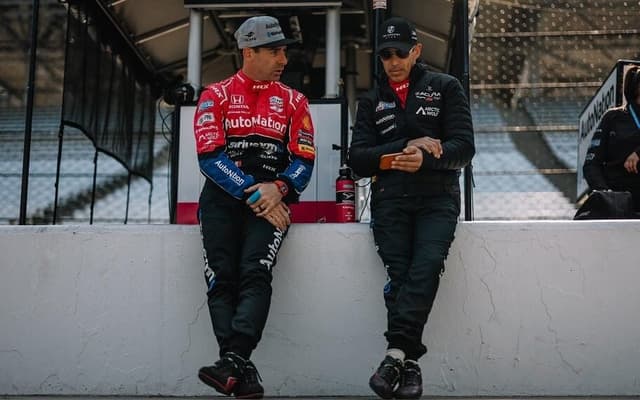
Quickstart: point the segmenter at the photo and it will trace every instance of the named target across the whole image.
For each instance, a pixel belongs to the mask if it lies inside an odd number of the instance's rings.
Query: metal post
[[[169,212],[170,224],[176,224],[177,220],[178,179],[179,159],[179,136],[181,107],[181,103],[177,103],[171,118],[171,128],[170,173],[170,185]]]
[[[202,11],[195,9],[190,9],[190,17],[188,50],[187,71],[187,81],[194,88],[194,92],[196,96],[201,86],[201,67],[203,20],[203,15]],[[192,101],[196,98],[191,99],[187,99],[187,101]]]
[[[378,46],[378,31],[380,26],[386,17],[387,5],[387,0],[372,0],[373,4],[373,10],[371,26],[371,37],[370,39],[372,55],[371,60],[371,78],[372,86],[377,86],[377,78],[380,74],[381,68],[381,63],[376,54],[376,50]]]
[[[339,96],[340,62],[340,12],[339,8],[331,8],[327,10],[326,23],[326,58],[325,81],[325,98],[334,98]]]
[[[148,199],[148,213],[147,224],[150,224],[151,222],[151,214],[153,190],[153,184],[151,181],[150,185],[151,185],[149,194]]]
[[[345,53],[346,57],[345,64],[345,86],[345,95],[347,99],[350,118],[355,119],[356,98],[357,86],[357,43],[350,43],[346,46]]]
[[[97,182],[97,167],[98,157],[98,153],[97,149],[94,153],[94,167],[92,185],[92,192],[90,208],[90,217],[89,224],[91,225],[93,224],[94,210],[96,198]]]
[[[468,8],[468,0],[460,0],[458,25],[459,48],[460,60],[462,60],[462,68],[461,83],[468,99],[469,103],[471,102],[470,91],[470,82],[469,31]],[[464,193],[465,215],[465,221],[471,221],[474,219],[473,200],[473,185],[472,162],[470,162],[464,169]]]
[[[60,119],[60,123],[58,135],[58,151],[56,165],[56,171],[54,187],[55,187],[53,214],[52,224],[56,226],[57,218],[57,214],[59,195],[60,178],[62,154],[64,135],[64,124],[63,122],[65,118],[65,99],[64,92],[67,86],[67,74],[64,74],[62,88],[63,86],[63,92]],[[70,23],[71,7],[67,7],[67,24],[65,38],[65,56],[64,54],[65,69],[69,62],[69,46],[68,42],[70,37],[71,24]]]
[[[61,123],[59,128],[58,137],[58,149],[56,165],[56,176],[54,185],[55,189],[54,199],[53,216],[52,224],[56,226],[57,218],[57,213],[59,194],[60,177],[61,167],[62,151],[63,147],[64,129],[64,124]]]
[[[349,130],[348,105],[347,100],[343,95],[341,105],[341,125],[340,158],[340,166],[346,166],[347,164],[349,142]]]
[[[128,222],[129,207],[130,201],[130,192],[132,176],[131,172],[128,173],[127,182],[127,187],[126,204],[125,215],[124,224],[127,224]]]
[[[32,123],[34,100],[34,90],[38,28],[39,4],[39,0],[33,0],[30,55],[29,75],[28,79],[27,96],[25,123],[25,133],[23,153],[22,179],[21,196],[19,218],[19,224],[22,225],[26,224],[26,217],[28,194],[28,186],[30,163],[30,153],[32,130]]]

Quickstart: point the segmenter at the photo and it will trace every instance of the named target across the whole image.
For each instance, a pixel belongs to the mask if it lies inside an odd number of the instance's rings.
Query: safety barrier
[[[423,338],[430,351],[421,361],[427,395],[640,395],[640,323],[637,318],[640,299],[637,249],[640,227],[638,221],[607,221],[597,222],[548,221],[542,222],[475,222],[459,224],[438,295]],[[198,367],[215,361],[217,353],[206,302],[201,245],[197,226],[129,226],[0,226],[0,394],[150,395],[187,396],[214,394],[195,377]],[[269,396],[314,396],[371,395],[366,381],[383,356],[385,319],[382,290],[386,278],[367,225],[362,224],[301,224],[293,226],[274,270],[274,292],[271,312],[262,342],[253,357]]]

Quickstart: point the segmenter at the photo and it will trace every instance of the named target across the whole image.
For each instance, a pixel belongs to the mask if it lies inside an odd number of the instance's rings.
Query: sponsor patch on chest
[[[214,102],[212,100],[208,100],[201,103],[198,108],[198,111],[204,111],[209,109],[213,107],[214,106]]]
[[[277,96],[271,96],[269,99],[269,108],[273,111],[277,113],[281,113],[283,112],[283,108],[284,102],[282,98]]]
[[[386,128],[381,131],[380,130],[380,135],[385,135],[392,131],[396,128],[396,124],[395,123],[390,126]]]
[[[438,116],[440,112],[440,108],[438,107],[434,107],[422,106],[417,109],[415,114],[417,115],[426,116],[436,117]]]
[[[441,94],[440,92],[430,91],[419,91],[415,93],[416,98],[428,102],[440,101],[441,99]]]
[[[277,131],[280,133],[284,132],[287,126],[285,123],[280,122],[276,120],[271,117],[264,117],[259,115],[255,115],[250,118],[245,118],[240,116],[236,118],[229,118],[225,120],[224,126],[226,130],[233,129],[249,128],[260,127],[269,129]]]
[[[379,125],[392,120],[395,119],[395,114],[391,114],[384,116],[375,121],[376,125]]]
[[[388,102],[380,101],[376,107],[375,111],[378,112],[385,110],[393,109],[397,107],[396,106],[395,102]]]
[[[213,113],[204,113],[199,116],[199,117],[196,123],[196,126],[199,127],[203,126],[204,124],[209,123],[215,122],[215,117]]]

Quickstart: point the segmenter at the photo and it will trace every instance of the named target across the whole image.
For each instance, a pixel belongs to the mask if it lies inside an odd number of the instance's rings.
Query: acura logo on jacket
[[[418,99],[424,100],[428,102],[438,101],[441,100],[441,94],[440,92],[428,91],[424,91],[420,92],[416,92],[414,96]]]

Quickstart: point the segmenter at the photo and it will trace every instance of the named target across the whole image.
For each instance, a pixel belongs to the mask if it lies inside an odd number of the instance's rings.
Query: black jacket
[[[628,106],[609,109],[603,116],[601,121],[592,138],[585,160],[583,171],[584,176],[591,190],[605,190],[610,189],[618,191],[630,191],[633,196],[636,211],[640,211],[640,174],[628,172],[624,167],[624,162],[631,153],[636,152],[640,157],[640,130],[636,125],[628,109]]]
[[[469,163],[475,152],[472,121],[468,101],[460,83],[455,77],[445,74],[428,71],[425,66],[418,64],[411,70],[409,90],[404,110],[400,105],[400,100],[389,84],[386,76],[382,77],[377,88],[371,90],[359,101],[357,114],[350,147],[349,162],[354,172],[361,177],[376,176],[373,188],[374,198],[436,194],[457,189],[460,169]],[[380,156],[388,153],[401,152],[409,140],[425,136],[440,139],[442,143],[443,153],[440,160],[423,151],[424,160],[420,170],[414,173],[378,169]]]

